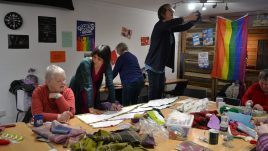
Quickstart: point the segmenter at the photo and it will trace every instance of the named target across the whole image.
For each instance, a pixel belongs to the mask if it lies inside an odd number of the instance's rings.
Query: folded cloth
[[[72,129],[68,127],[63,125],[64,124],[59,123],[58,121],[54,120],[52,123],[51,128],[51,132],[54,134],[69,134],[71,130]]]
[[[129,129],[125,130],[120,130],[112,132],[110,135],[106,136],[95,136],[93,139],[96,141],[113,142],[127,142],[135,146],[139,145],[141,143],[141,139],[142,140],[137,132],[133,130],[128,130]]]
[[[207,126],[208,123],[210,119],[209,115],[208,117],[207,114],[213,114],[217,115],[219,113],[215,110],[214,111],[210,111],[198,112],[189,113],[193,115],[194,115],[194,120],[192,126],[194,128],[202,129],[206,130],[210,129]]]
[[[82,139],[77,143],[70,146],[71,150],[76,151],[84,150],[93,151],[97,150],[100,151],[114,150],[119,151],[144,151],[148,150],[144,148],[139,144],[141,140],[144,140],[144,144],[151,147],[153,141],[148,141],[148,137],[140,138],[139,137],[137,132],[131,129],[124,129],[126,130],[122,130],[111,132],[112,133],[102,130],[98,130],[100,131],[93,133],[95,134],[87,134],[87,138]]]
[[[109,101],[105,102],[103,102],[98,105],[97,108],[101,110],[109,111],[113,111],[114,109],[112,107],[112,103]],[[119,105],[121,104],[117,101],[113,102],[118,105]]]
[[[102,110],[106,110],[107,111],[111,109],[112,105],[112,103],[110,102],[102,102],[98,108]]]
[[[127,143],[110,143],[106,145],[103,145],[97,148],[98,151],[148,151],[144,148],[140,147],[133,147]]]
[[[155,148],[153,147],[157,145],[156,144],[153,136],[148,134],[145,134],[142,140],[141,145],[146,148]]]
[[[238,123],[234,121],[230,121],[229,124],[231,136],[232,135],[236,137],[240,137],[242,138],[250,135],[248,135],[248,134],[239,130],[238,129]]]
[[[147,148],[154,148],[155,144],[156,146],[153,136],[147,135],[149,134],[140,135],[133,129],[122,129],[124,130],[119,130],[111,132],[111,133],[101,130],[92,135],[87,135],[88,137],[93,139],[94,141],[98,142],[102,141],[106,144],[111,142],[115,142],[124,143],[124,142],[129,143],[133,146],[137,147],[140,145]]]
[[[86,133],[85,131],[81,129],[77,129],[71,128],[70,132],[67,134],[55,134],[51,132],[51,127],[36,127],[32,129],[32,131],[41,136],[48,139],[49,140],[55,143],[61,144],[59,143],[65,143],[68,138],[75,137],[79,137],[81,135],[85,135]]]
[[[105,144],[101,141],[97,142],[90,138],[83,138],[77,143],[70,146],[71,150],[74,151],[82,151],[80,150],[87,151],[122,151],[146,151],[148,150],[140,146],[136,147],[131,146],[129,143],[123,143],[113,142],[106,144]]]

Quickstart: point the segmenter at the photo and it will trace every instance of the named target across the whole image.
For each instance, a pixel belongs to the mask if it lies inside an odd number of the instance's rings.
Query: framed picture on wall
[[[8,35],[8,48],[11,49],[29,49],[29,35]]]
[[[48,17],[42,16],[38,16],[38,28],[39,38],[39,42],[54,43],[56,43],[56,18],[54,17]]]

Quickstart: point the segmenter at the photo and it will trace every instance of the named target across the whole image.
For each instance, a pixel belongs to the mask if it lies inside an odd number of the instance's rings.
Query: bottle
[[[228,121],[227,110],[225,109],[222,114],[221,116],[220,131],[225,132],[229,131],[228,130],[228,123],[229,125]]]
[[[249,99],[246,103],[245,107],[244,114],[249,115],[253,114],[252,113],[252,106],[251,108],[252,104],[252,101],[250,100]]]

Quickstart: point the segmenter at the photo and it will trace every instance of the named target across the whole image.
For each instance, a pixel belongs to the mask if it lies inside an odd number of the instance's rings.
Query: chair
[[[32,107],[30,107],[27,112],[26,112],[24,117],[22,121],[22,122],[27,123],[31,122],[32,117],[31,108]]]
[[[13,80],[10,85],[9,92],[15,95],[16,107],[18,112],[17,113],[16,118],[16,122],[18,122],[20,114],[24,113],[22,118],[24,118],[26,112],[28,112],[31,105],[31,94],[33,91],[35,87],[33,84],[25,84],[23,80]]]
[[[185,88],[187,87],[188,81],[179,81],[176,85],[174,89],[170,91],[166,91],[164,92],[166,96],[168,93],[168,95],[175,96],[179,96],[183,95]]]
[[[202,99],[207,97],[207,93],[206,90],[200,89],[196,89],[186,88],[184,91],[183,95],[186,96],[197,98]]]

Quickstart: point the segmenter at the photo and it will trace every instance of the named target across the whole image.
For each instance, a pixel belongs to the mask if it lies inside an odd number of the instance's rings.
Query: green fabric
[[[239,110],[236,108],[230,108],[229,111],[232,112],[239,113]]]
[[[232,112],[239,113],[240,111],[240,109],[238,108],[233,107],[231,108],[227,106],[222,106],[220,109],[220,111],[221,115],[226,108],[228,111],[229,113],[229,111]],[[230,109],[228,109],[228,108],[229,108]]]
[[[134,148],[130,145],[127,143],[109,143],[108,145],[104,145],[99,147],[97,150],[98,151],[146,151],[146,149],[141,147],[134,147]]]
[[[92,138],[84,138],[77,143],[72,145],[71,146],[71,150],[74,151],[147,151],[147,149],[146,149],[140,145],[136,146],[137,145],[133,146],[129,143],[119,143],[118,141],[112,142],[106,142],[102,140],[99,139],[101,138],[105,138],[112,137],[116,136],[113,134],[103,130],[99,130],[98,132],[94,133],[94,135],[92,136],[88,136]],[[129,134],[129,131],[133,132],[130,130],[125,133],[120,133],[123,134]],[[121,137],[126,137],[126,135],[121,135]],[[134,141],[136,139],[135,137]],[[109,143],[107,144],[104,143]],[[112,140],[111,138],[110,140]],[[132,137],[132,134],[131,135]]]
[[[94,136],[94,140],[97,141],[114,142],[118,142],[122,143],[123,142],[127,142],[134,146],[136,146],[140,145],[142,140],[141,139],[141,138],[137,132],[133,130],[129,129],[127,130],[119,130],[114,132],[109,135],[103,136],[105,135],[99,136]]]
[[[148,150],[140,146],[136,147],[132,147],[129,143],[120,143],[112,142],[108,144],[104,145],[102,144],[104,143],[98,143],[94,141],[90,138],[84,138],[77,143],[73,145],[71,145],[71,150],[74,151],[146,151]]]
[[[71,150],[74,151],[96,151],[97,145],[97,143],[91,139],[89,138],[83,138],[83,139],[78,142],[78,143],[71,145]]]

